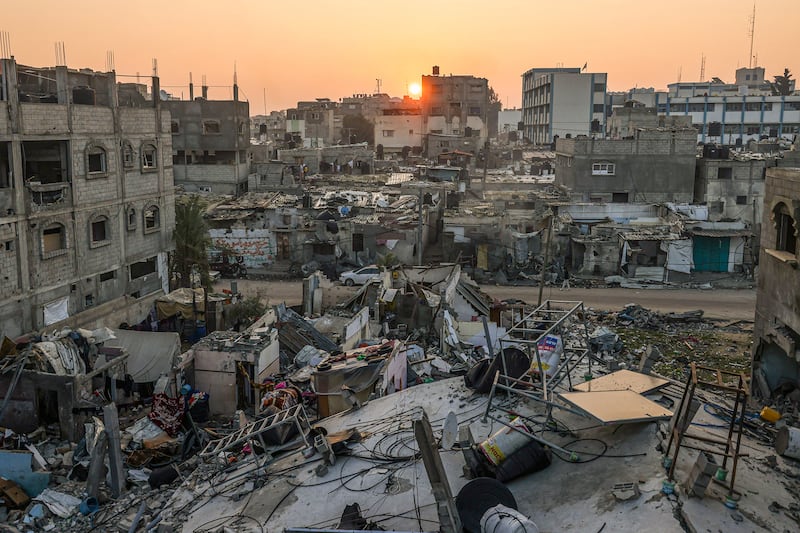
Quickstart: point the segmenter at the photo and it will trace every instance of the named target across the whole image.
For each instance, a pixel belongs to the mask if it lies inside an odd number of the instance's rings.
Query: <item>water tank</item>
[[[434,65],[432,68],[432,75],[435,76],[439,76],[440,72],[440,69],[438,65]]]
[[[93,88],[85,86],[78,86],[73,88],[72,93],[72,98],[73,104],[82,105],[95,105],[96,99],[95,91]]]

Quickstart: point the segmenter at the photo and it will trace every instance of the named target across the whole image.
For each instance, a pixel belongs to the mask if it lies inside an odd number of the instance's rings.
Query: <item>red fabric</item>
[[[164,394],[156,394],[153,398],[153,404],[151,412],[148,416],[151,421],[166,432],[172,437],[176,436],[181,425],[184,413],[184,403],[182,398],[171,398]]]

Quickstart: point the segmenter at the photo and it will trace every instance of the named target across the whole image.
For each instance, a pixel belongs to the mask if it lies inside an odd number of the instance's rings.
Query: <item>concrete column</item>
[[[190,82],[189,85],[189,100],[192,101],[194,100],[194,87],[193,83]]]
[[[69,87],[67,71],[67,66],[56,66],[56,79],[57,89],[58,103],[64,105],[69,105],[70,101]]]
[[[201,94],[203,99],[207,99],[208,97],[208,87],[207,85],[203,85],[201,88]]]
[[[21,129],[21,120],[19,103],[18,82],[15,59],[2,59],[3,73],[6,79],[6,89],[8,92],[7,97],[9,105],[11,129],[12,133],[20,133]]]

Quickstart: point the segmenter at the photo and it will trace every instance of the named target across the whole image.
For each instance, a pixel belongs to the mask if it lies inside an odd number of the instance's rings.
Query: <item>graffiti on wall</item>
[[[269,229],[212,229],[209,233],[214,247],[231,250],[236,255],[241,255],[247,268],[262,268],[272,263],[275,257],[275,236]]]

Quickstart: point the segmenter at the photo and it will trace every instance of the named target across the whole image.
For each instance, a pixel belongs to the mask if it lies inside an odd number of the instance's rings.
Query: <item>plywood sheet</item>
[[[615,372],[596,378],[574,386],[573,389],[583,392],[615,391],[628,390],[641,394],[656,390],[668,384],[668,380],[663,379],[627,370],[620,370]]]
[[[672,412],[658,404],[630,390],[618,391],[578,392],[558,394],[563,400],[604,424],[621,424],[655,420],[668,419],[672,416]]]

